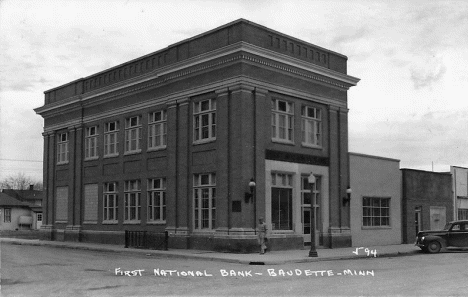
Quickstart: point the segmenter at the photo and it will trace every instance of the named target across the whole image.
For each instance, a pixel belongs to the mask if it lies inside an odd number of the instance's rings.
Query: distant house
[[[417,232],[423,230],[435,230],[442,229],[447,222],[453,220],[454,216],[453,211],[452,174],[448,173],[434,172],[410,169],[401,169],[402,175],[402,221],[403,243],[413,243]]]
[[[451,166],[450,169],[452,175],[453,181],[452,186],[454,209],[454,218],[461,220],[468,220],[468,168],[461,167],[455,166]]]
[[[34,227],[33,222],[33,212],[30,207],[31,206],[29,203],[21,201],[2,192],[0,195],[0,230],[4,230],[29,229]]]
[[[40,229],[42,225],[43,216],[42,209],[42,203],[44,196],[44,192],[41,190],[35,190],[33,184],[26,190],[5,189],[1,191],[7,195],[27,204],[31,211],[30,217],[31,216],[33,220],[31,227],[33,229]]]

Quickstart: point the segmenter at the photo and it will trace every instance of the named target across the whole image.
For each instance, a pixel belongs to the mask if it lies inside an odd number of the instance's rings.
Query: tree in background
[[[18,174],[7,176],[9,177],[3,178],[0,182],[0,188],[3,189],[28,190],[32,184],[34,186],[34,190],[42,190],[43,186],[42,182],[40,182],[31,178],[31,177],[27,176],[23,173],[16,173]]]

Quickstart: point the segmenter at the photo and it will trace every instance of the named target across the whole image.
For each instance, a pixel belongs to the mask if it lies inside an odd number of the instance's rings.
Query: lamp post
[[[311,242],[310,246],[309,257],[318,257],[318,254],[316,250],[315,241],[315,204],[313,192],[313,185],[316,181],[315,177],[312,172],[311,172],[308,178],[308,180],[310,191],[310,196],[311,194],[310,201],[311,205],[310,210],[311,214],[310,215],[310,232]]]
[[[253,177],[252,179],[251,177],[250,183],[249,181],[250,194],[252,201],[254,205],[254,211],[253,209],[254,214],[253,219],[254,217],[254,233],[256,236],[256,203],[255,190],[256,184]]]

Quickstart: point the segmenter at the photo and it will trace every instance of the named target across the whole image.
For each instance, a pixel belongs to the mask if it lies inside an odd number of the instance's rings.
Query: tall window
[[[208,99],[210,100],[205,100],[194,103],[194,142],[206,140],[211,140],[216,138],[216,103],[215,99]]]
[[[383,226],[388,227],[390,226],[390,198],[363,197],[363,226],[374,226],[379,227]]]
[[[272,181],[271,199],[272,223],[272,230],[292,230],[293,219],[292,212],[292,174],[276,173],[272,173],[271,177]]]
[[[68,133],[61,133],[58,135],[57,152],[57,163],[67,163],[68,161]]]
[[[112,122],[110,122],[105,124],[104,133],[104,156],[114,156],[118,155],[118,139],[119,123],[116,121]]]
[[[148,140],[148,149],[153,149],[164,148],[166,147],[167,129],[167,118],[166,111],[164,110],[162,111],[154,112],[149,114]]]
[[[125,181],[125,185],[124,189],[125,195],[125,221],[140,221],[141,203],[141,185],[139,180],[132,180],[130,181]]]
[[[322,139],[321,114],[321,110],[317,108],[303,106],[301,111],[302,119],[302,144],[308,146],[321,146],[322,142],[321,137]]]
[[[216,217],[216,177],[214,173],[209,173],[207,174],[198,174],[194,175],[194,223],[195,229],[214,229],[216,225],[215,223]]]
[[[5,208],[4,211],[4,222],[7,223],[11,223],[11,209],[9,208]]]
[[[158,178],[156,179],[150,179],[148,182],[148,221],[166,221],[166,182],[164,178]]]
[[[98,157],[97,148],[97,126],[92,126],[94,127],[90,127],[86,128],[85,141],[85,159],[95,158]]]
[[[103,221],[112,222],[117,222],[118,220],[118,197],[117,184],[116,182],[112,182],[110,183],[105,183],[104,185],[103,198]]]
[[[125,122],[125,153],[129,153],[140,152],[141,150],[141,136],[142,130],[141,123],[141,119],[140,115],[135,117],[127,118]]]
[[[273,99],[271,103],[272,103],[272,115],[271,119],[272,127],[272,139],[277,141],[286,142],[293,142],[294,113],[294,108],[293,103],[288,102],[283,100]]]

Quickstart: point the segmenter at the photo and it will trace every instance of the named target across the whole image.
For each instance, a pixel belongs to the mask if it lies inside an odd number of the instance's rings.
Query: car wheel
[[[431,241],[427,246],[427,251],[430,253],[436,253],[440,252],[441,248],[441,244],[437,241]]]

